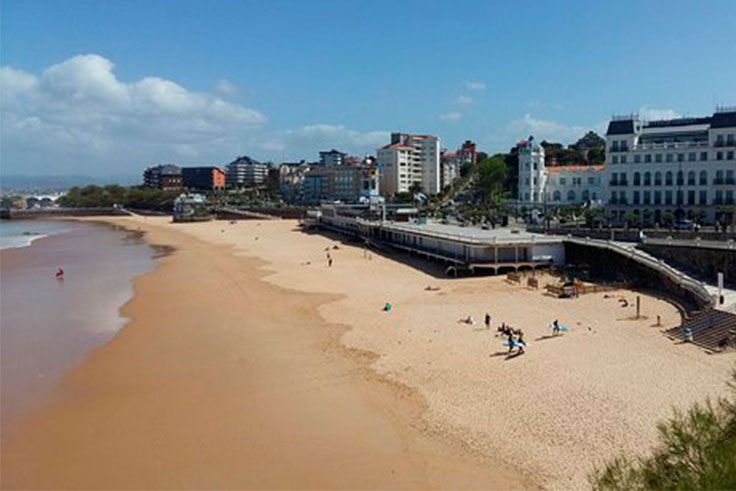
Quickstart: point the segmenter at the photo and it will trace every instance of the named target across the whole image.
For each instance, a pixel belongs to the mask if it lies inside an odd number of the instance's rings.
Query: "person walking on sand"
[[[491,315],[487,312],[486,312],[484,320],[486,330],[490,330],[491,322]]]
[[[559,323],[557,319],[555,319],[553,323],[553,335],[557,336],[560,332],[560,328]]]
[[[328,267],[331,267],[333,263],[333,261],[332,257],[328,257]]]
[[[524,334],[522,330],[520,328],[518,331],[518,337],[516,341],[516,342],[518,349],[518,354],[524,354],[524,347],[526,344],[523,338]]]

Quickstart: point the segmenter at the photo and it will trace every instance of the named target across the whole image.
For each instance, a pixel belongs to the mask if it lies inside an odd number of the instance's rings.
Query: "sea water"
[[[62,233],[70,230],[74,228],[73,222],[32,220],[0,220],[0,249],[27,247],[31,245],[33,241],[47,236]]]
[[[154,250],[145,243],[139,235],[104,225],[78,222],[2,221],[3,248],[0,252],[0,404],[3,432],[11,424],[45,401],[66,372],[82,361],[87,353],[109,341],[127,321],[119,315],[119,310],[133,295],[132,279],[153,269]],[[57,279],[56,273],[61,267],[64,271],[63,279]]]

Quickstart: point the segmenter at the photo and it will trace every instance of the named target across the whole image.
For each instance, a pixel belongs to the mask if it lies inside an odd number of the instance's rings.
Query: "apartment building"
[[[226,174],[224,170],[214,166],[204,166],[202,167],[188,167],[182,168],[182,173],[183,183],[186,188],[194,190],[221,190],[225,188],[226,182]]]
[[[421,187],[423,192],[429,195],[437,194],[440,189],[440,142],[436,136],[426,135],[412,135],[400,133],[391,133],[391,143],[377,150],[377,158],[381,172],[381,184],[382,192],[386,195],[394,195],[401,192],[408,192],[414,183],[418,183]]]
[[[159,165],[145,169],[143,177],[144,186],[155,188],[167,191],[172,190],[180,190],[183,186],[182,169],[175,165]]]
[[[228,187],[252,187],[265,184],[268,175],[269,165],[261,163],[249,157],[239,157],[235,160],[226,166],[226,183]]]
[[[346,162],[347,154],[334,149],[328,151],[323,151],[319,152],[320,160],[319,159],[320,165],[331,166],[337,166],[344,165]]]
[[[733,221],[736,192],[736,108],[717,108],[712,116],[645,122],[635,115],[614,117],[609,123],[606,135],[606,171],[608,208],[615,218],[622,220],[625,215],[639,216],[642,222],[661,223],[667,216],[679,220],[690,218],[712,223],[721,219],[729,222]]]

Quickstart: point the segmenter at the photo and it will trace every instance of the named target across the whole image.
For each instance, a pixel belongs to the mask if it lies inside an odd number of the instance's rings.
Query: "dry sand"
[[[384,257],[321,235],[300,233],[294,221],[213,222],[172,226],[165,219],[131,218],[119,222],[150,231],[150,240],[180,247],[155,273],[136,281],[136,297],[123,311],[132,323],[68,378],[62,392],[66,399],[26,420],[2,451],[7,482],[46,487],[101,487],[480,488],[542,487],[556,489],[586,488],[586,476],[594,465],[621,452],[646,452],[656,440],[655,424],[677,409],[726,392],[734,355],[708,355],[694,346],[674,344],[659,332],[680,321],[674,306],[642,294],[642,319],[633,320],[635,292],[618,291],[633,306],[625,308],[602,293],[562,301],[494,277],[447,279],[423,262],[407,265],[405,256]],[[529,346],[526,354],[508,360],[500,339],[481,325],[485,310],[492,314],[494,328],[501,320],[524,329]],[[551,339],[548,324],[556,318],[573,330]],[[473,327],[456,321],[470,314],[477,320]],[[325,247],[329,249],[335,263],[328,268]],[[391,312],[381,311],[385,301],[394,305]]]

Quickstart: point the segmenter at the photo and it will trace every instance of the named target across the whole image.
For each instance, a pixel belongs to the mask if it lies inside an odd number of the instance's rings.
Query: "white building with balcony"
[[[645,122],[634,115],[614,117],[609,124],[606,136],[606,172],[608,208],[615,219],[623,220],[626,215],[638,216],[640,221],[646,223],[663,223],[668,217],[678,220],[689,218],[712,223],[720,219],[731,222],[734,217],[736,190],[736,108],[718,108],[712,116]]]
[[[381,171],[381,189],[384,194],[391,195],[401,192],[408,192],[414,183],[420,184],[423,192],[429,195],[437,194],[440,190],[440,142],[436,136],[424,135],[411,135],[399,133],[391,133],[391,143],[377,150],[377,158]]]
[[[605,167],[601,165],[568,165],[546,166],[544,148],[535,141],[532,136],[528,139],[520,141],[517,145],[519,158],[519,171],[518,176],[519,202],[528,205],[541,205],[549,207],[595,203],[601,203],[605,196]]]

